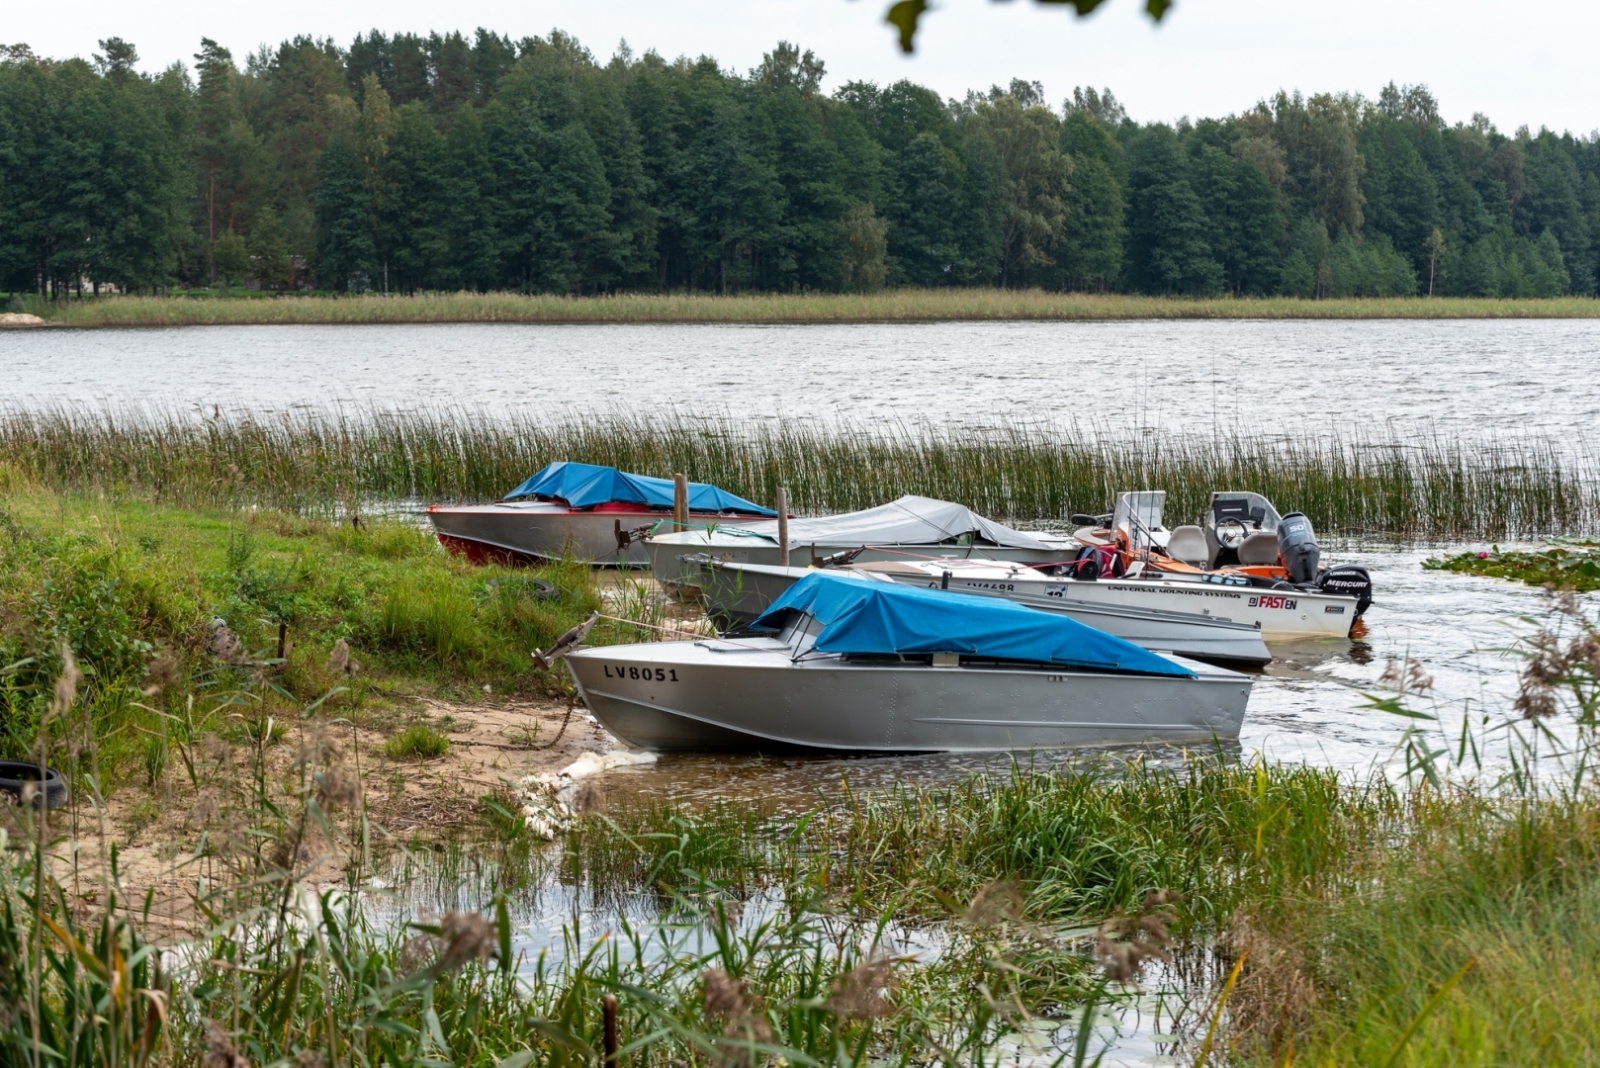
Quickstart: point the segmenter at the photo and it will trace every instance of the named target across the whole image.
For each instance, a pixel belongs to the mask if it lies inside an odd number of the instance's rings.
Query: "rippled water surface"
[[[575,408],[644,411],[663,406],[762,418],[790,417],[980,425],[1003,419],[1246,434],[1431,432],[1449,436],[1522,435],[1569,441],[1600,408],[1600,320],[1374,321],[873,324],[810,326],[712,325],[601,325],[271,326],[0,333],[0,397],[23,408],[87,402],[277,409],[342,402],[387,409],[427,409],[453,405],[558,417]]]

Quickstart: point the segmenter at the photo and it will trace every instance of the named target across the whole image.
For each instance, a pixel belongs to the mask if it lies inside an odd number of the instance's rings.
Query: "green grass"
[[[1469,795],[1423,798],[1412,806],[1405,837],[1372,864],[1367,884],[1332,897],[1310,898],[1266,921],[1251,919],[1233,932],[1236,949],[1250,948],[1253,962],[1231,1006],[1240,1064],[1281,1065],[1292,1039],[1295,1064],[1448,1066],[1530,1064],[1593,1065],[1600,1051],[1600,804],[1593,795],[1541,801],[1488,799]],[[1465,967],[1462,978],[1429,1011],[1429,1002]]]
[[[1522,300],[1475,298],[1408,298],[1313,300],[1294,298],[1170,298],[1015,290],[946,288],[889,290],[874,294],[761,294],[727,297],[702,294],[636,294],[601,297],[570,297],[547,295],[440,293],[409,297],[286,296],[269,299],[202,297],[107,297],[49,302],[33,298],[16,299],[12,310],[32,313],[70,326],[107,327],[245,324],[333,324],[472,322],[566,323],[581,322],[741,322],[800,323],[899,321],[1013,320],[1105,321],[1147,319],[1303,319],[1584,318],[1600,316],[1600,301],[1579,297]]]
[[[357,527],[267,511],[229,512],[85,496],[13,492],[0,502],[0,668],[16,665],[0,677],[0,757],[30,753],[67,646],[85,675],[81,698],[98,726],[107,774],[118,780],[141,770],[148,779],[178,763],[166,744],[213,731],[239,735],[325,697],[324,714],[359,715],[382,730],[384,710],[408,707],[415,695],[458,696],[491,684],[497,693],[559,696],[567,691],[563,675],[538,672],[528,656],[600,607],[600,595],[589,567],[557,564],[531,572],[470,565],[446,556],[428,532],[406,523],[367,519]],[[253,688],[244,713],[231,709],[204,723],[185,707],[182,682],[216,695]],[[591,641],[637,640],[633,627],[602,620]],[[232,650],[220,656],[215,621],[221,619],[235,640]],[[556,598],[535,597],[535,578],[555,585]]]
[[[1363,853],[1404,821],[1400,794],[1378,782],[1359,789],[1325,769],[1230,764],[1198,757],[1179,773],[1112,767],[1086,771],[1030,770],[1022,764],[1008,777],[977,776],[953,788],[905,786],[822,811],[789,833],[772,833],[773,821],[746,807],[728,806],[691,814],[669,806],[648,806],[587,824],[566,839],[566,867],[587,885],[616,890],[693,870],[739,885],[798,876],[843,895],[864,912],[889,908],[927,917],[942,915],[949,899],[968,900],[988,883],[1001,879],[1024,887],[1028,914],[1058,921],[1079,920],[1134,908],[1147,892],[1163,887],[1186,895],[1190,919],[1219,930],[1242,905],[1336,886]]]
[[[1540,550],[1503,550],[1496,546],[1487,551],[1467,552],[1426,560],[1424,568],[1516,580],[1529,584],[1585,592],[1600,589],[1600,543],[1570,542],[1552,545]]]
[[[1118,490],[1167,489],[1169,522],[1194,521],[1216,489],[1250,489],[1265,494],[1283,510],[1303,510],[1321,531],[1440,538],[1479,538],[1593,532],[1600,521],[1600,492],[1591,459],[1573,460],[1537,443],[1469,444],[1433,438],[1257,441],[1245,439],[1098,438],[1071,427],[1012,423],[982,430],[901,425],[819,427],[805,422],[755,427],[726,418],[600,415],[558,423],[447,410],[439,412],[353,416],[330,412],[269,420],[215,421],[124,413],[14,412],[0,417],[0,488],[29,485],[227,507],[258,505],[293,513],[327,515],[356,503],[415,499],[444,502],[494,499],[553,459],[587,461],[660,476],[680,471],[758,501],[771,501],[779,485],[788,485],[792,507],[809,512],[835,512],[873,506],[910,492],[961,502],[982,513],[1019,521],[1056,520],[1107,509]]]
[[[1357,783],[1317,769],[1199,763],[1179,771],[1028,773],[937,789],[903,788],[769,827],[731,807],[696,815],[654,806],[587,823],[566,841],[568,872],[596,889],[681,880],[685,872],[711,871],[723,885],[756,888],[798,878],[823,889],[844,915],[896,914],[937,920],[996,883],[1020,887],[1023,914],[1046,927],[1100,922],[1161,887],[1182,893],[1179,928],[1190,939],[1216,946],[1225,967],[1242,954],[1247,958],[1227,1015],[1232,1064],[1296,1064],[1383,1065],[1400,1046],[1399,1065],[1586,1064],[1600,1056],[1600,797],[1592,792],[1544,798],[1474,790],[1402,792],[1382,782]],[[1470,961],[1476,962],[1400,1047],[1402,1038],[1446,980]]]
[[[414,724],[386,740],[384,747],[385,755],[395,760],[431,760],[445,755],[450,747],[449,737],[425,724]]]

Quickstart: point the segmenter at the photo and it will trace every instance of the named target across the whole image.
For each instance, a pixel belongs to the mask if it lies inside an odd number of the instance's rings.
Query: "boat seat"
[[[1198,525],[1184,525],[1174,528],[1171,532],[1167,547],[1169,555],[1176,560],[1197,567],[1203,568],[1208,564],[1210,554],[1203,530]]]
[[[1238,549],[1239,562],[1241,566],[1269,566],[1276,565],[1278,561],[1278,539],[1275,532],[1267,531],[1256,531],[1248,536]]]

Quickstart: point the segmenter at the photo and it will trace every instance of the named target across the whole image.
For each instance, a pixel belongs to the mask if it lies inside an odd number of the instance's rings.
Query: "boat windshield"
[[[1149,548],[1158,543],[1156,533],[1162,531],[1165,491],[1137,491],[1121,493],[1117,496],[1113,518],[1113,529],[1124,533],[1130,551],[1136,553]]]
[[[811,651],[822,625],[812,616],[802,612],[792,611],[778,635],[777,640],[789,648],[793,657],[798,658]]]
[[[1281,520],[1281,516],[1272,503],[1259,493],[1234,491],[1230,492],[1213,492],[1211,502],[1211,523],[1217,526],[1232,519],[1251,530],[1275,532]]]

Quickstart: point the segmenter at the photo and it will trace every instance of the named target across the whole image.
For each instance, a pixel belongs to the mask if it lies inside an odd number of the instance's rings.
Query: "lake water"
[[[0,332],[0,404],[26,408],[87,404],[260,411],[340,405],[393,410],[459,407],[562,418],[587,409],[644,412],[663,408],[770,420],[781,418],[982,426],[1001,421],[1047,421],[1121,433],[1131,427],[1183,434],[1396,436],[1584,438],[1600,408],[1600,320],[987,323],[818,325],[502,325],[189,327],[169,329]]]

